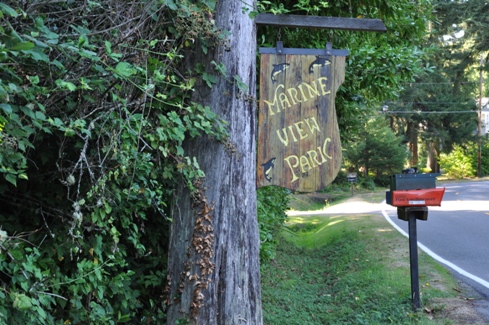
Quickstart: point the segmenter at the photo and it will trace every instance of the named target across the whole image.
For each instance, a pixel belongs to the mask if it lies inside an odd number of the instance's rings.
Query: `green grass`
[[[264,317],[264,322],[269,325],[340,324],[457,324],[444,319],[431,320],[422,312],[413,312],[410,299],[410,281],[408,247],[408,240],[393,230],[381,216],[371,215],[350,215],[348,216],[318,216],[289,218],[286,229],[282,235],[282,241],[279,245],[276,259],[267,265],[262,266],[262,290]],[[453,296],[450,289],[458,286],[446,270],[423,254],[420,254],[420,285],[423,306],[429,306],[434,298]]]
[[[294,195],[291,197],[290,204],[291,209],[298,211],[313,211],[320,210],[330,205],[335,205],[351,198],[352,197],[350,185],[344,185],[340,186],[331,186],[319,193],[314,193]],[[374,203],[378,203],[385,199],[385,193],[388,189],[380,187],[373,191],[368,190],[356,185],[353,192],[355,196],[360,194],[367,202]]]

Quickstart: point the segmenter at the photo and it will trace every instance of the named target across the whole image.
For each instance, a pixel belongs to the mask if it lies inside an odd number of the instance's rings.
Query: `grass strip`
[[[408,240],[393,230],[381,216],[375,215],[318,216],[290,217],[278,247],[276,259],[262,267],[262,290],[264,321],[266,325],[343,324],[456,324],[447,319],[433,318],[434,307],[430,304],[437,299],[455,296],[452,292],[457,285],[447,270],[439,265],[424,254],[420,252],[420,280],[422,305],[425,309],[414,313],[411,307]]]

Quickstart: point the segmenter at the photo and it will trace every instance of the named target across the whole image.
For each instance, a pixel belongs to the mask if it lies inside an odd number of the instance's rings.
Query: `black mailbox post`
[[[440,206],[445,188],[436,188],[436,177],[441,174],[397,174],[391,176],[390,189],[386,194],[386,199],[387,203],[397,207],[398,218],[402,220],[408,221],[411,285],[412,304],[414,309],[420,308],[419,279],[418,257],[417,250],[417,233],[416,220],[427,220],[428,216],[428,206]]]

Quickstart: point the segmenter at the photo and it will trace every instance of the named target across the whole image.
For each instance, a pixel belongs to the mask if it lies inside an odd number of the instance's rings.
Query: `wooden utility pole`
[[[207,106],[228,123],[229,138],[226,145],[207,137],[198,137],[185,143],[185,152],[191,159],[195,158],[206,176],[201,183],[195,184],[197,192],[190,192],[183,183],[178,187],[173,208],[168,264],[168,295],[167,324],[177,324],[179,319],[184,324],[223,325],[262,324],[259,260],[259,236],[257,216],[255,171],[256,159],[255,131],[256,117],[256,31],[254,21],[242,10],[243,2],[229,0],[221,0],[216,3],[214,18],[218,29],[229,31],[229,36],[226,42],[209,49],[205,54],[200,47],[196,47],[196,55],[189,58],[189,64],[202,63],[209,74],[216,74],[215,62],[225,65],[227,76],[220,76],[211,88],[204,83],[197,85],[192,101]],[[246,91],[233,80],[236,75],[250,88]],[[247,5],[254,6],[252,1]]]

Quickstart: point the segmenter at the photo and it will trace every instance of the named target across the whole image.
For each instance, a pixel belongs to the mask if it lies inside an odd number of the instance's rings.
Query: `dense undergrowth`
[[[106,1],[4,1],[0,3],[0,299],[0,324],[66,324],[165,323],[164,297],[168,243],[169,208],[176,182],[182,182],[191,188],[194,181],[204,175],[196,160],[184,154],[183,141],[205,134],[219,142],[226,142],[225,124],[207,107],[189,101],[196,79],[205,77],[199,67],[184,69],[184,55],[197,40],[204,47],[218,43],[220,32],[207,17],[214,8],[215,1]]]

